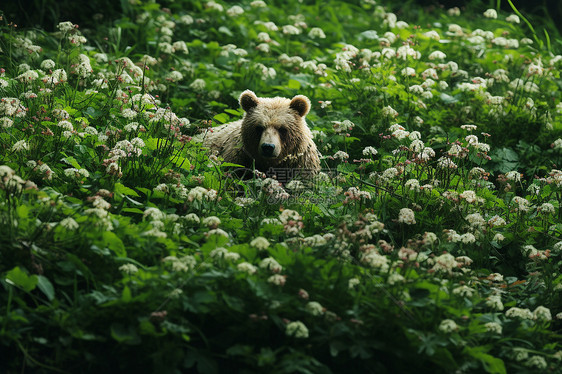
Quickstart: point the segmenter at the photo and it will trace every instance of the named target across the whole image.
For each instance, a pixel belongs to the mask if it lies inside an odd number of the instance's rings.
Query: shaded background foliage
[[[71,0],[12,0],[2,5],[2,9],[9,19],[22,27],[40,27],[48,31],[53,31],[59,22],[70,20],[84,28],[91,28],[100,22],[109,22],[126,14],[129,7],[129,0],[120,0],[116,1],[108,0],[75,1]],[[403,18],[411,12],[418,12],[420,6],[427,12],[435,12],[456,6],[462,9],[482,9],[486,7],[495,8],[496,0],[461,1],[455,0],[409,0],[397,3],[378,1]],[[562,31],[562,24],[554,21],[562,18],[562,2],[555,0],[512,0],[515,6],[532,20],[541,20],[536,25],[548,25],[550,29]],[[158,0],[157,2],[163,6],[172,8],[177,7],[187,10],[192,2],[188,1]],[[510,12],[511,8],[507,0],[499,0],[501,9]],[[272,5],[283,7],[284,1],[270,1]],[[308,0],[304,3],[314,3],[314,0]],[[103,17],[93,17],[97,14]],[[232,2],[233,6],[238,2]],[[360,1],[349,1],[358,3]]]

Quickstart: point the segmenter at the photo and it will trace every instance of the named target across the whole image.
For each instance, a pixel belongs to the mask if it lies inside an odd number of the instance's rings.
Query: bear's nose
[[[275,144],[271,143],[263,143],[261,146],[262,151],[262,155],[266,157],[272,157],[275,149]]]

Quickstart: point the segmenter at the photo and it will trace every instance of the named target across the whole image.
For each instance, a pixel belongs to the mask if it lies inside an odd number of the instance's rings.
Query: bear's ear
[[[258,99],[254,92],[250,90],[245,90],[241,95],[239,99],[239,102],[244,111],[248,112],[249,111],[254,108],[258,105]]]
[[[295,110],[301,117],[303,117],[307,115],[310,109],[311,103],[310,105],[310,101],[306,96],[300,95],[296,95],[291,101],[290,105],[289,105],[291,109]]]

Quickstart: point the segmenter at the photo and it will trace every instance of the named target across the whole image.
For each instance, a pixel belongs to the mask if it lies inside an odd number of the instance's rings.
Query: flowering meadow
[[[481,6],[401,13],[385,1],[186,1],[122,0],[122,14],[91,14],[94,27],[82,27],[71,20],[56,20],[54,30],[16,26],[5,14],[0,21],[0,373],[225,373],[562,373],[562,83],[562,45],[553,30],[540,30],[514,7],[509,13],[478,2]],[[282,184],[261,170],[239,178],[234,165],[207,154],[201,143],[212,127],[243,117],[236,99],[246,88],[263,97],[307,95],[313,103],[307,121],[322,156],[322,173]]]

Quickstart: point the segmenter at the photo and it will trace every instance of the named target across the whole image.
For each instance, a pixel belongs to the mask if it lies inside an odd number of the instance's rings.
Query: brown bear
[[[290,99],[278,97],[272,98],[258,98],[251,90],[246,90],[240,95],[239,102],[245,113],[243,119],[213,128],[212,132],[208,132],[202,144],[215,154],[223,157],[226,162],[238,164],[250,169],[254,168],[263,172],[277,174],[283,173],[290,179],[292,174],[315,175],[320,169],[319,153],[312,138],[312,134],[305,121],[305,117],[310,109],[310,100],[301,94]]]

